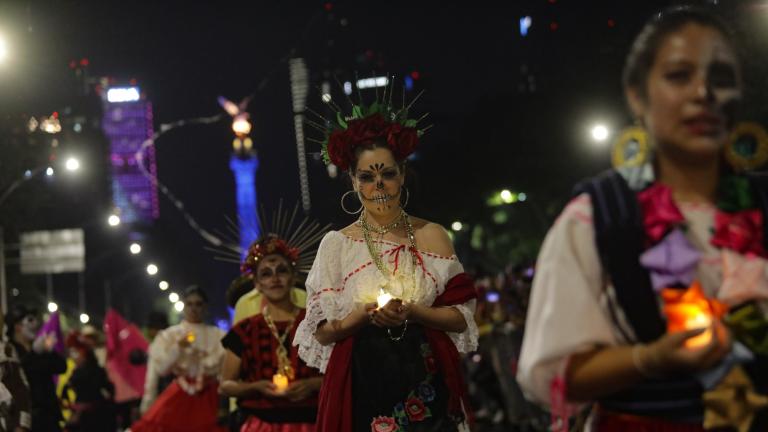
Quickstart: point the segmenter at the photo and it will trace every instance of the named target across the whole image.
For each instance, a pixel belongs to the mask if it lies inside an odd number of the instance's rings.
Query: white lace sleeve
[[[456,346],[457,350],[461,353],[465,354],[477,350],[479,331],[474,317],[476,308],[476,300],[473,299],[465,303],[452,306],[458,310],[464,318],[467,326],[464,332],[458,333],[449,332],[447,333]],[[436,263],[441,282],[447,287],[448,282],[454,277],[464,272],[464,268],[454,255],[450,260],[442,258]]]
[[[149,361],[153,363],[154,371],[160,376],[164,376],[170,373],[172,368],[180,356],[180,350],[178,344],[179,335],[178,334],[177,326],[173,326],[160,332],[150,346],[149,351]]]
[[[466,322],[467,327],[463,333],[447,333],[456,346],[459,352],[465,354],[477,350],[479,333],[478,332],[478,328],[474,318],[476,307],[476,300],[473,299],[465,303],[453,306],[455,308],[462,314]]]
[[[333,344],[322,346],[315,337],[316,330],[322,321],[344,319],[344,314],[338,298],[341,287],[341,241],[340,234],[335,232],[329,232],[322,240],[315,260],[306,280],[307,295],[306,314],[304,319],[298,326],[294,340],[293,345],[298,346],[298,354],[308,366],[316,368],[324,372],[333,348]]]

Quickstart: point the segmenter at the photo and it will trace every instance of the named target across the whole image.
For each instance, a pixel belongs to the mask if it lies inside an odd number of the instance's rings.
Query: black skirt
[[[402,339],[398,341],[391,340],[402,335],[403,327],[391,329],[391,338],[386,329],[366,325],[356,336],[352,354],[352,412],[354,431],[382,431],[397,430],[403,432],[457,432],[457,423],[462,420],[448,416],[448,392],[442,376],[438,373],[436,360],[428,343],[423,327],[410,323]]]

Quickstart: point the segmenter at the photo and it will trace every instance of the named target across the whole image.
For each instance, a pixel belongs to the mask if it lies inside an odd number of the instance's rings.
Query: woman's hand
[[[280,398],[285,397],[286,392],[279,392],[273,382],[268,380],[260,380],[251,383],[251,386],[254,391],[262,394],[267,397]]]
[[[310,378],[308,379],[298,380],[291,382],[286,390],[281,394],[292,402],[299,401],[307,398],[315,392],[319,390],[322,379],[320,378]]]
[[[716,365],[730,352],[732,340],[729,332],[719,320],[715,320],[711,327],[666,334],[650,345],[639,347],[638,361],[646,371],[652,374],[667,374],[679,371],[697,371],[706,370]],[[710,342],[702,347],[693,348],[685,346],[686,340],[697,336],[708,330],[712,330],[712,337]]]
[[[398,327],[403,325],[406,320],[410,317],[411,307],[409,304],[404,304],[401,300],[393,299],[388,302],[387,304],[380,308],[375,309],[371,311],[371,320],[373,324],[382,327]]]

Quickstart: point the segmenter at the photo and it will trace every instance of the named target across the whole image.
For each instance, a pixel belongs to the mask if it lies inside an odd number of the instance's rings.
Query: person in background
[[[54,377],[67,371],[66,359],[54,351],[55,337],[51,335],[37,337],[40,326],[40,320],[35,312],[20,303],[12,307],[6,318],[8,336],[17,353],[30,387],[32,424],[31,431],[36,432],[53,432],[61,430],[59,422],[63,420],[55,387]]]
[[[317,371],[309,368],[298,356],[297,348],[290,346],[298,324],[303,319],[305,310],[292,302],[291,293],[297,273],[295,263],[300,253],[299,249],[290,247],[286,241],[274,235],[266,235],[251,246],[242,269],[244,274],[251,276],[261,296],[264,306],[259,313],[236,323],[222,341],[226,351],[222,373],[221,394],[236,398],[244,421],[240,432],[312,432],[317,414],[317,394],[323,379]],[[275,377],[281,377],[284,382],[274,383]]]
[[[222,331],[216,327],[203,323],[209,298],[202,289],[193,286],[185,291],[183,296],[184,308],[184,317],[183,321],[160,332],[153,341],[149,351],[149,361],[156,372],[161,376],[172,374],[176,378],[155,400],[156,393],[154,387],[145,389],[143,405],[148,408],[139,421],[133,424],[131,428],[132,432],[209,432],[226,430],[217,425],[219,400],[218,389],[218,382],[224,351],[221,345]]]
[[[31,406],[30,391],[17,354],[13,345],[0,338],[0,431],[6,432],[25,432],[31,429]],[[0,311],[0,334],[2,334],[4,319]]]
[[[115,431],[117,426],[114,402],[114,385],[109,381],[105,369],[99,364],[88,338],[89,337],[77,332],[72,332],[67,338],[66,344],[70,355],[76,365],[67,385],[76,395],[75,401],[70,408],[72,412],[66,426],[67,432],[88,432]]]

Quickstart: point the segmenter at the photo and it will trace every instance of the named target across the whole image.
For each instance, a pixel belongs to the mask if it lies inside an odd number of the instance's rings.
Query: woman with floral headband
[[[647,23],[633,44],[625,65],[624,86],[628,103],[640,126],[630,130],[613,155],[621,167],[583,183],[549,232],[539,255],[517,377],[528,396],[548,406],[566,429],[568,415],[592,402],[591,431],[637,431],[766,430],[765,416],[768,405],[765,359],[768,354],[768,325],[758,303],[768,299],[764,221],[768,202],[764,181],[737,171],[765,164],[768,141],[758,142],[758,152],[734,154],[729,139],[735,129],[734,112],[743,91],[741,68],[730,29],[711,11],[681,6],[659,14]],[[650,147],[654,157],[644,157]]]
[[[244,432],[313,432],[317,411],[317,394],[323,379],[316,370],[310,368],[299,358],[297,350],[290,345],[297,325],[304,318],[305,310],[293,302],[290,292],[295,282],[300,251],[276,235],[271,234],[253,243],[241,268],[243,273],[252,277],[255,286],[262,298],[262,310],[257,314],[238,322],[222,340],[226,352],[222,374],[221,392],[227,396],[236,397],[244,423],[240,430]]]
[[[358,220],[340,231],[331,231],[323,239],[307,281],[307,313],[293,340],[306,363],[325,372],[318,414],[318,430],[323,432],[376,431],[454,431],[466,428],[470,412],[460,368],[459,354],[474,350],[477,343],[477,328],[473,319],[476,296],[474,286],[458,261],[447,233],[441,226],[405,213],[408,196],[405,181],[405,159],[415,151],[421,132],[416,121],[407,119],[408,109],[393,109],[386,94],[382,100],[368,107],[353,106],[351,119],[338,114],[332,130],[327,132],[323,150],[326,161],[349,173],[353,189],[342,196],[342,206],[348,213],[359,214]],[[360,202],[352,212],[343,199],[350,195]]]

